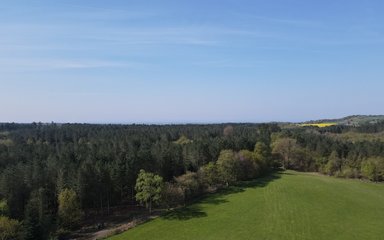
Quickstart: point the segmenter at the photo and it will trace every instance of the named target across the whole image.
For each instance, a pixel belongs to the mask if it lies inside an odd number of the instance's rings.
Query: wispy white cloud
[[[165,53],[168,46],[191,48],[225,48],[226,50],[236,48],[271,48],[275,50],[284,47],[289,50],[303,46],[312,46],[304,51],[315,51],[317,46],[333,46],[383,43],[384,39],[379,33],[374,32],[356,37],[365,27],[359,26],[346,31],[335,32],[335,28],[329,29],[324,22],[296,18],[292,19],[261,16],[242,13],[235,17],[245,19],[255,25],[242,26],[234,24],[227,26],[216,23],[196,24],[175,22],[171,25],[161,21],[158,23],[152,19],[150,25],[142,24],[133,21],[129,24],[119,24],[125,20],[159,18],[164,13],[145,11],[130,11],[114,9],[73,6],[69,11],[47,13],[46,19],[50,19],[49,14],[57,14],[57,19],[51,23],[46,21],[18,22],[0,22],[0,71],[5,72],[75,69],[137,67],[141,64],[137,62],[117,61],[109,61],[115,56],[119,59],[135,59],[128,55],[143,50],[141,57],[151,54],[160,56]],[[263,62],[254,62],[247,60],[219,60],[192,62],[193,65],[198,66],[227,68],[225,67],[248,68],[269,63]],[[303,32],[289,31],[290,27],[306,28],[316,30]],[[267,28],[271,25],[280,26],[277,28]],[[88,59],[79,60],[78,55]],[[114,21],[110,26],[107,21]],[[193,55],[193,51],[186,53]]]
[[[84,23],[74,24],[10,24],[0,23],[0,33],[4,36],[0,40],[0,51],[39,50],[53,50],[88,49],[92,47],[96,48],[100,45],[130,45],[134,46],[159,45],[167,45],[214,46],[233,46],[233,41],[251,39],[268,39],[279,41],[326,45],[382,43],[384,37],[377,31],[366,32],[363,27],[337,31],[337,29],[322,29],[312,34],[305,34],[286,31],[281,31],[254,27],[254,28],[227,27],[210,25],[202,26],[187,25],[185,26],[171,26],[123,27],[95,26]],[[287,24],[313,26],[321,26],[321,24],[302,21],[256,17],[264,20]],[[363,30],[366,34],[360,34]],[[71,42],[76,42],[76,44],[71,44]]]
[[[3,50],[7,46],[19,46],[23,48],[48,48],[41,44],[47,42],[51,44],[62,45],[70,41],[88,41],[87,44],[80,42],[77,44],[82,44],[86,49],[88,43],[105,43],[135,45],[162,44],[175,44],[198,45],[214,45],[217,41],[217,36],[224,34],[236,34],[235,31],[224,31],[218,30],[200,29],[196,27],[143,27],[139,28],[129,27],[99,27],[81,23],[75,24],[7,24],[0,24],[0,34],[4,36],[0,40]]]
[[[64,20],[65,22],[75,20],[79,21],[96,20],[112,21],[121,20],[132,20],[149,19],[155,17],[165,16],[167,13],[163,11],[159,11],[155,9],[144,8],[126,9],[128,8],[110,7],[92,6],[92,4],[84,4],[84,2],[71,3],[68,1],[59,3],[55,2],[37,1],[29,0],[23,9],[17,8],[6,8],[6,13],[16,15],[22,11],[26,14],[23,17],[33,16],[33,20],[36,21],[46,19],[54,19],[54,21],[60,21]]]
[[[304,19],[294,18],[296,19],[287,18],[275,17],[259,15],[255,14],[232,12],[232,15],[238,19],[247,19],[247,22],[252,22],[266,24],[266,23],[271,24],[286,26],[296,27],[319,28],[326,27],[326,26],[325,22],[308,19]]]
[[[163,16],[167,13],[163,11],[158,11],[153,9],[149,10],[150,9],[141,10],[137,9],[133,10],[129,10],[125,9],[108,7],[101,7],[86,5],[74,4],[64,3],[63,5],[67,7],[68,11],[61,12],[58,16],[70,17],[70,16],[83,18],[115,20],[116,19],[140,19],[156,17]]]
[[[73,21],[87,22],[94,21],[102,21],[105,23],[111,22],[136,21],[140,21],[147,20],[153,18],[158,18],[164,15],[163,13],[152,11],[131,11],[115,9],[105,9],[86,7],[81,7],[78,9],[73,9],[56,13],[52,17],[58,20],[62,19],[66,21],[72,20]]]
[[[307,20],[287,19],[270,17],[258,16],[254,16],[255,21],[256,20],[259,20],[264,22],[268,22],[277,24],[293,26],[300,27],[308,27],[312,28],[316,27],[317,28],[321,27],[325,27],[325,24],[319,21]]]
[[[79,69],[100,68],[131,68],[136,67],[140,65],[139,63],[119,62],[114,61],[82,60],[58,59],[26,59],[16,58],[14,59],[0,59],[0,72],[19,71],[38,71],[45,70],[43,71],[52,70]]]
[[[273,64],[277,63],[277,61],[257,60],[249,61],[245,62],[241,62],[231,59],[215,59],[211,60],[205,60],[192,62],[192,65],[205,67],[214,68],[253,68],[267,64]]]

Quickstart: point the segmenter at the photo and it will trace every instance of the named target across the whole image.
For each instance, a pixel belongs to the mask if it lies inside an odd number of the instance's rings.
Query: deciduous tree
[[[73,229],[77,227],[82,219],[83,215],[76,192],[74,190],[66,188],[59,193],[58,200],[59,207],[58,208],[58,214],[60,226],[65,229]]]
[[[141,169],[138,175],[136,182],[135,191],[136,189],[136,200],[143,204],[145,204],[149,210],[150,215],[152,212],[152,205],[160,202],[163,185],[163,180],[161,176],[153,174],[154,173],[147,172],[142,169]]]
[[[217,161],[217,163],[219,174],[221,179],[227,186],[231,183],[236,181],[237,179],[237,163],[235,157],[235,153],[231,150],[222,150]]]
[[[278,138],[273,144],[273,152],[279,154],[282,158],[282,166],[285,170],[289,165],[291,157],[292,158],[294,151],[295,147],[297,147],[296,140],[291,138]]]

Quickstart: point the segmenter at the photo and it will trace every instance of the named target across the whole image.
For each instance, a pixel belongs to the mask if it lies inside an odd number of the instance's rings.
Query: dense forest
[[[116,125],[36,123],[30,124],[0,123],[0,227],[3,231],[3,239],[44,239],[53,238],[79,227],[82,221],[89,213],[110,214],[111,207],[143,204],[150,208],[160,205],[167,208],[185,204],[192,199],[206,192],[225,187],[237,181],[254,179],[275,169],[280,168],[319,172],[339,177],[360,178],[376,181],[384,181],[384,140],[376,138],[358,138],[354,140],[339,138],[345,134],[363,134],[371,136],[384,132],[384,122],[357,126],[346,126],[340,125],[323,128],[272,124],[220,124],[198,125]],[[153,184],[154,193],[147,195],[145,184]]]

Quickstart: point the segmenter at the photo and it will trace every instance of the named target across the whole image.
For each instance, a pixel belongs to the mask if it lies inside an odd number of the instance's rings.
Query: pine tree
[[[40,222],[39,211],[39,200],[36,198],[31,198],[26,207],[25,217],[24,220],[23,224],[24,228],[24,235],[23,239],[28,240],[44,239],[43,236],[43,230]]]

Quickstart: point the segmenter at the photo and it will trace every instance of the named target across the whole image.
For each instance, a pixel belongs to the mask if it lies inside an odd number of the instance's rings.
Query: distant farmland
[[[334,122],[330,123],[311,123],[299,124],[299,126],[304,127],[308,126],[312,126],[321,128],[326,127],[337,125],[337,123],[333,123]]]
[[[325,176],[288,171],[283,173],[231,188],[224,192],[212,195],[199,202],[181,210],[175,211],[121,234],[110,238],[111,240],[128,239],[212,239],[288,239],[292,240],[317,239],[383,239],[384,233],[384,185],[350,180],[338,179]]]

